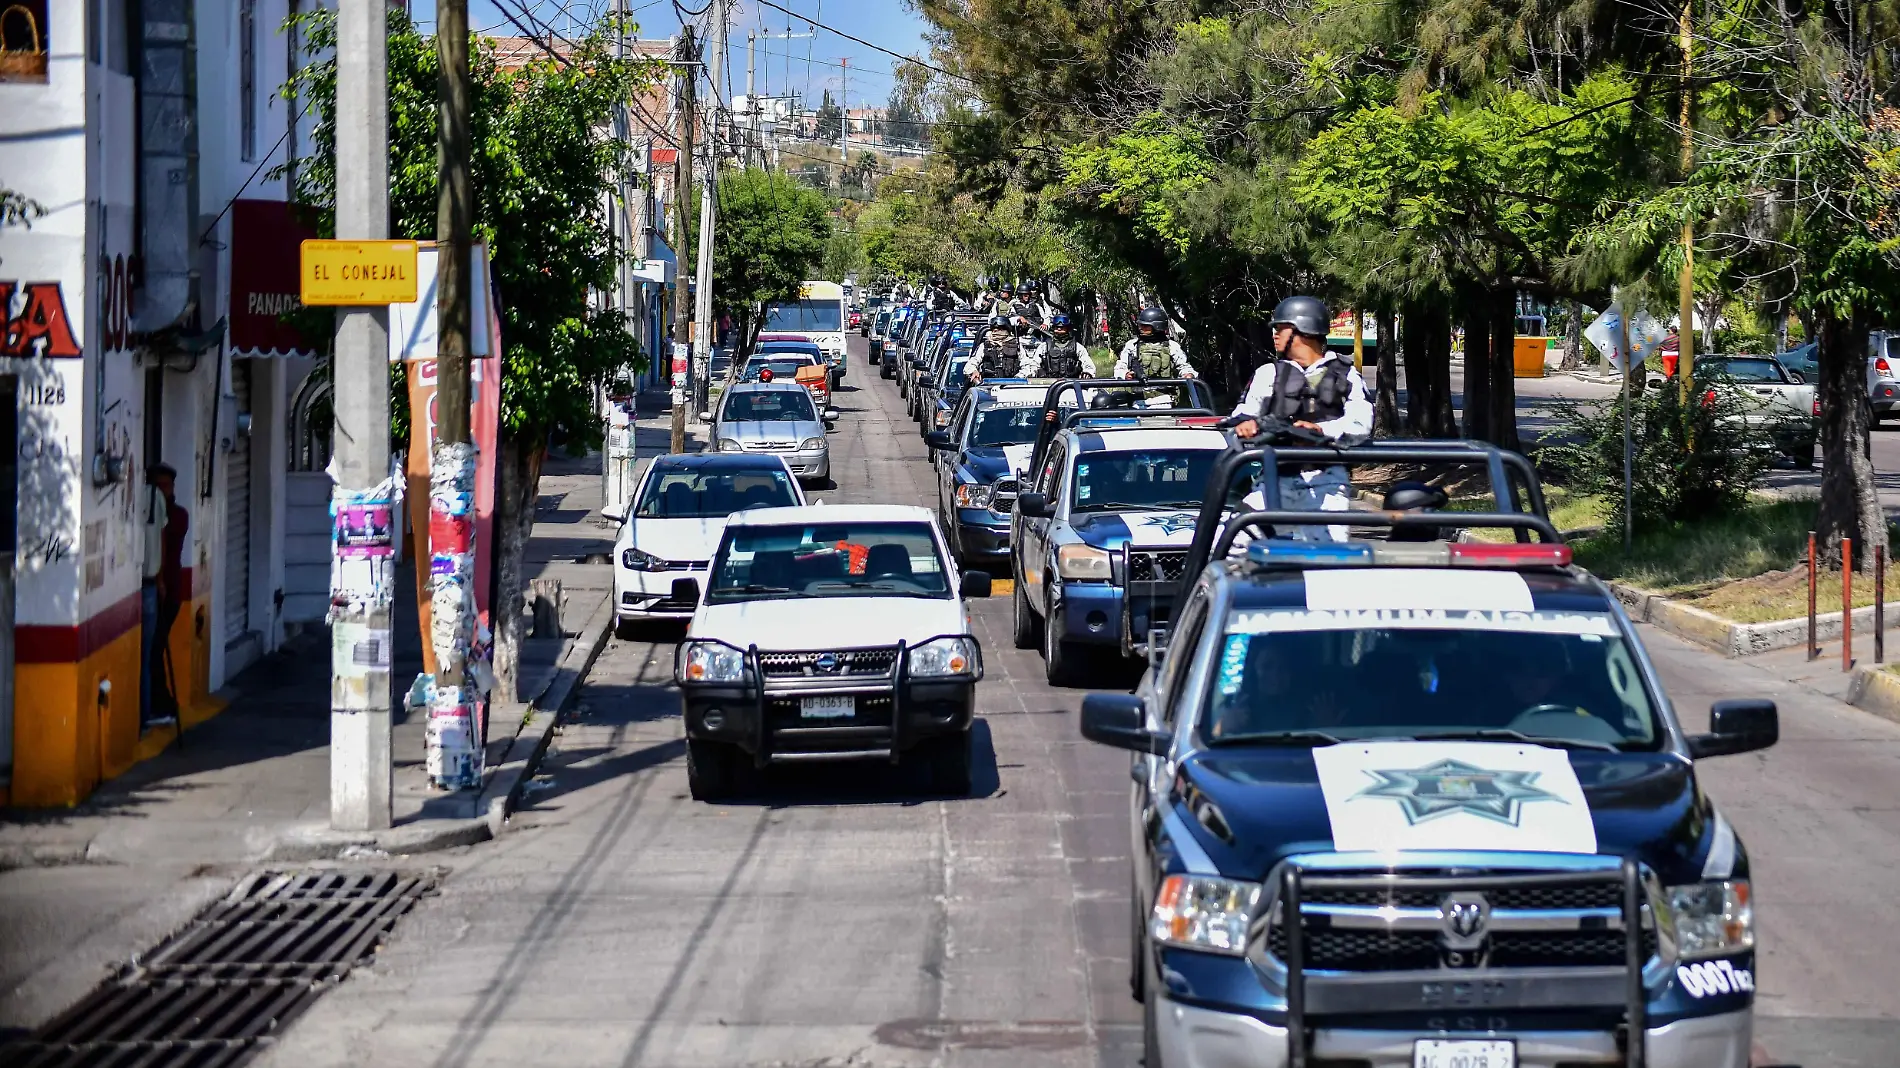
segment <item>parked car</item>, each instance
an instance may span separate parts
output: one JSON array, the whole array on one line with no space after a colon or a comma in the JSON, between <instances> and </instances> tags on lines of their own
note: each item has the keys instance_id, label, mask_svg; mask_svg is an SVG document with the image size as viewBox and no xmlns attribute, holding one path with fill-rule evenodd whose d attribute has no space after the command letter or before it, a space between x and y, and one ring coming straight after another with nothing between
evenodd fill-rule
<instances>
[{"instance_id":1,"label":"parked car","mask_svg":"<svg viewBox=\"0 0 1900 1068\"><path fill-rule=\"evenodd\" d=\"M752 771L770 764L876 760L894 764L921 787L954 796L970 790L970 730L983 657L963 599L989 595L991 577L981 572L960 573L927 509L885 504L756 510L735 515L713 560L702 597L676 655L675 676L683 695L689 788L695 799L719 799L743 788Z\"/></svg>"},{"instance_id":2,"label":"parked car","mask_svg":"<svg viewBox=\"0 0 1900 1068\"><path fill-rule=\"evenodd\" d=\"M802 505L807 501L790 468L779 454L701 454L660 455L647 467L619 531L613 552L615 621L623 636L639 621L689 618L697 604L673 599L673 584L679 578L704 577L731 515L750 508Z\"/></svg>"},{"instance_id":3,"label":"parked car","mask_svg":"<svg viewBox=\"0 0 1900 1068\"><path fill-rule=\"evenodd\" d=\"M817 411L809 392L792 382L771 381L738 384L725 392L720 401L712 431L718 453L769 453L781 456L798 479L820 483L830 477L827 425L837 417L835 410Z\"/></svg>"},{"instance_id":4,"label":"parked car","mask_svg":"<svg viewBox=\"0 0 1900 1068\"><path fill-rule=\"evenodd\" d=\"M1775 358L1764 356L1711 356L1696 359L1694 369L1699 388L1704 391L1704 403L1714 404L1719 393L1738 399L1736 420L1770 435L1777 452L1802 469L1813 466L1819 408L1815 387L1788 370Z\"/></svg>"}]
</instances>

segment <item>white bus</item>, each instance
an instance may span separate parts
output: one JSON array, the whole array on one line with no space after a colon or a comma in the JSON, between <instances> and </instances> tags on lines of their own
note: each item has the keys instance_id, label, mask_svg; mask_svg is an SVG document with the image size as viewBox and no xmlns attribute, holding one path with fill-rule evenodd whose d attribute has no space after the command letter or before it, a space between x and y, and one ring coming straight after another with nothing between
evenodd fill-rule
<instances>
[{"instance_id":1,"label":"white bus","mask_svg":"<svg viewBox=\"0 0 1900 1068\"><path fill-rule=\"evenodd\" d=\"M769 303L765 309L761 334L786 333L805 335L820 346L834 366L842 366L845 358L845 328L847 319L843 286L827 281L808 281L801 284L798 300Z\"/></svg>"}]
</instances>

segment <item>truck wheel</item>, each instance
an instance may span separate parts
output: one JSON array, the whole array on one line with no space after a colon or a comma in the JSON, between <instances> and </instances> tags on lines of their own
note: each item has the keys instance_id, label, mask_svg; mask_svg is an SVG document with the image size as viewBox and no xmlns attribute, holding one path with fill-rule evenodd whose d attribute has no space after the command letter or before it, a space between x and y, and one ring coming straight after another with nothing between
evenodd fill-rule
<instances>
[{"instance_id":1,"label":"truck wheel","mask_svg":"<svg viewBox=\"0 0 1900 1068\"><path fill-rule=\"evenodd\" d=\"M892 364L888 361L884 360L880 360L879 366L881 379L888 380L894 378L894 369Z\"/></svg>"},{"instance_id":2,"label":"truck wheel","mask_svg":"<svg viewBox=\"0 0 1900 1068\"><path fill-rule=\"evenodd\" d=\"M1145 965L1147 949L1145 942L1144 918L1146 913L1140 906L1140 898L1135 889L1131 875L1131 901L1136 905L1131 911L1131 966L1129 976L1130 991L1134 1000L1141 1002L1146 1001Z\"/></svg>"},{"instance_id":3,"label":"truck wheel","mask_svg":"<svg viewBox=\"0 0 1900 1068\"><path fill-rule=\"evenodd\" d=\"M739 754L729 745L709 740L687 739L687 770L690 794L697 801L716 801L731 796L737 786Z\"/></svg>"},{"instance_id":4,"label":"truck wheel","mask_svg":"<svg viewBox=\"0 0 1900 1068\"><path fill-rule=\"evenodd\" d=\"M1013 637L1016 649L1036 649L1041 638L1040 627L1041 622L1030 607L1023 583L1020 579L1015 583L1012 595L1012 611L1014 626Z\"/></svg>"},{"instance_id":5,"label":"truck wheel","mask_svg":"<svg viewBox=\"0 0 1900 1068\"><path fill-rule=\"evenodd\" d=\"M930 780L932 789L940 795L960 798L969 796L972 788L971 767L971 732L965 731L951 737L940 739L933 743L930 766Z\"/></svg>"},{"instance_id":6,"label":"truck wheel","mask_svg":"<svg viewBox=\"0 0 1900 1068\"><path fill-rule=\"evenodd\" d=\"M1069 686L1075 674L1074 670L1080 651L1075 644L1061 639L1061 620L1053 607L1044 613L1043 628L1043 651L1046 680L1050 685Z\"/></svg>"}]
</instances>

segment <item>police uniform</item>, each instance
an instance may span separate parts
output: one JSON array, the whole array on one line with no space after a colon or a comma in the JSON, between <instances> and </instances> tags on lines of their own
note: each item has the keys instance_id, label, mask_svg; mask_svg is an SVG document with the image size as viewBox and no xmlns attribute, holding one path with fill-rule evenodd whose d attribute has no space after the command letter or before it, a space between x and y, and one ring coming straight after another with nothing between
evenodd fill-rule
<instances>
[{"instance_id":1,"label":"police uniform","mask_svg":"<svg viewBox=\"0 0 1900 1068\"><path fill-rule=\"evenodd\" d=\"M1027 377L1024 367L1025 362L1034 356L1018 338L1012 337L999 344L993 343L986 338L978 344L969 362L975 373L987 380L1002 378Z\"/></svg>"},{"instance_id":2,"label":"police uniform","mask_svg":"<svg viewBox=\"0 0 1900 1068\"><path fill-rule=\"evenodd\" d=\"M1051 340L1042 347L1037 377L1064 378L1078 379L1095 377L1095 367L1086 347L1071 337L1066 340Z\"/></svg>"},{"instance_id":3,"label":"police uniform","mask_svg":"<svg viewBox=\"0 0 1900 1068\"><path fill-rule=\"evenodd\" d=\"M1175 340L1144 340L1138 337L1124 344L1113 369L1112 377L1123 378L1136 367L1140 367L1143 377L1152 378L1178 378L1192 376L1193 370L1183 349Z\"/></svg>"},{"instance_id":4,"label":"police uniform","mask_svg":"<svg viewBox=\"0 0 1900 1068\"><path fill-rule=\"evenodd\" d=\"M1314 423L1330 440L1363 439L1371 435L1374 410L1362 377L1348 360L1330 351L1308 369L1291 360L1272 361L1257 368L1247 390L1232 414L1258 418L1271 417ZM1351 476L1344 465L1331 465L1279 476L1279 509L1286 510L1347 511ZM1283 534L1298 540L1346 540L1346 526L1331 526L1324 528L1298 527ZM1247 499L1249 507L1264 508L1264 495L1258 487Z\"/></svg>"}]
</instances>

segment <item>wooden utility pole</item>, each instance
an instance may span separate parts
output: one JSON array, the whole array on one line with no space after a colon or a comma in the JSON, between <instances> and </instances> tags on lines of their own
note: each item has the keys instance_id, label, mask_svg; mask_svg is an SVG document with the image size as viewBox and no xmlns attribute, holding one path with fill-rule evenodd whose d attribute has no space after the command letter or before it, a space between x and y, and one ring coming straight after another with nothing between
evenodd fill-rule
<instances>
[{"instance_id":1,"label":"wooden utility pole","mask_svg":"<svg viewBox=\"0 0 1900 1068\"><path fill-rule=\"evenodd\" d=\"M436 0L439 100L438 132L437 309L437 441L441 443L470 443L470 359L472 323L470 282L471 248L474 211L470 159L470 108L471 92L467 0Z\"/></svg>"},{"instance_id":2,"label":"wooden utility pole","mask_svg":"<svg viewBox=\"0 0 1900 1068\"><path fill-rule=\"evenodd\" d=\"M689 192L692 181L696 107L697 52L692 25L682 26L677 71L676 119L678 128L674 198L675 217L674 250L677 268L674 297L672 408L670 452L685 452L687 396L679 368L690 350L692 297L687 283L688 219Z\"/></svg>"},{"instance_id":3,"label":"wooden utility pole","mask_svg":"<svg viewBox=\"0 0 1900 1068\"><path fill-rule=\"evenodd\" d=\"M1680 237L1682 258L1679 276L1679 311L1677 376L1680 388L1680 400L1686 413L1692 393L1692 368L1695 351L1693 259L1695 229L1693 220L1685 220ZM1679 29L1681 57L1681 78L1679 107L1680 135L1680 160L1683 182L1688 180L1694 165L1694 149L1692 135L1693 108L1692 73L1692 0L1683 0L1679 16Z\"/></svg>"}]
</instances>

